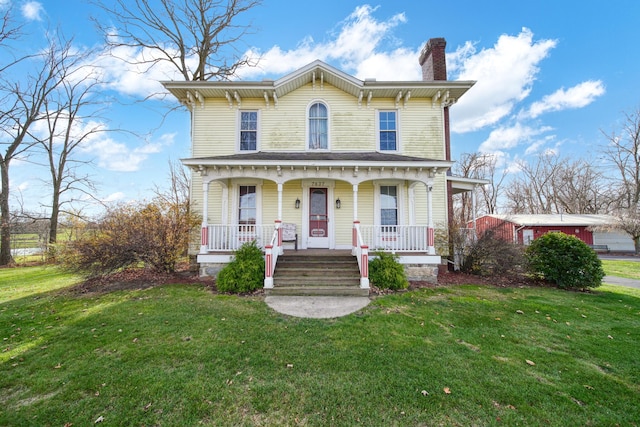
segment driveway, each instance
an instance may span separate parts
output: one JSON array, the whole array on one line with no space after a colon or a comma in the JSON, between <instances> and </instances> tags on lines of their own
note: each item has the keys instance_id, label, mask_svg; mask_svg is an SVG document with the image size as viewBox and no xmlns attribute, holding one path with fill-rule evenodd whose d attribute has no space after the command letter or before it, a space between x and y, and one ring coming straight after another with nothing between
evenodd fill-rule
<instances>
[{"instance_id":1,"label":"driveway","mask_svg":"<svg viewBox=\"0 0 640 427\"><path fill-rule=\"evenodd\" d=\"M640 289L640 280L624 278L615 276L605 276L603 279L603 283L615 285L631 287ZM627 261L640 262L640 257L631 255L618 255L600 254L599 257L600 259L604 260Z\"/></svg>"}]
</instances>

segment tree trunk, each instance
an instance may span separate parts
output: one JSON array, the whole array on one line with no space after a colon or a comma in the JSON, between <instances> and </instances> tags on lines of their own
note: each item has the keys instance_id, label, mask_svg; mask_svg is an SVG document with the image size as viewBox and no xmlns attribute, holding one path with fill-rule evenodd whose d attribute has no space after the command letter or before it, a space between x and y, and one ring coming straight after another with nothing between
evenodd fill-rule
<instances>
[{"instance_id":1,"label":"tree trunk","mask_svg":"<svg viewBox=\"0 0 640 427\"><path fill-rule=\"evenodd\" d=\"M53 197L52 204L52 209L50 219L49 244L55 244L57 240L57 235L58 223L60 207L60 184L54 185Z\"/></svg>"},{"instance_id":2,"label":"tree trunk","mask_svg":"<svg viewBox=\"0 0 640 427\"><path fill-rule=\"evenodd\" d=\"M0 266L5 266L10 265L13 261L11 253L11 222L9 204L9 165L8 161L3 159L0 163L0 171L2 186L2 190L0 194Z\"/></svg>"},{"instance_id":3,"label":"tree trunk","mask_svg":"<svg viewBox=\"0 0 640 427\"><path fill-rule=\"evenodd\" d=\"M636 255L640 254L640 236L634 238L635 249L635 253Z\"/></svg>"}]
</instances>

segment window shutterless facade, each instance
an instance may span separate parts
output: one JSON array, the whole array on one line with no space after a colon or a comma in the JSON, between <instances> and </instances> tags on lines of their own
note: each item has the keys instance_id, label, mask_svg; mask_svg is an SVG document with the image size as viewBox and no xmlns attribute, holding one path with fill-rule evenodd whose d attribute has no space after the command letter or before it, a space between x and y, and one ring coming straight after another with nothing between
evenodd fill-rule
<instances>
[{"instance_id":1,"label":"window shutterless facade","mask_svg":"<svg viewBox=\"0 0 640 427\"><path fill-rule=\"evenodd\" d=\"M242 225L255 225L257 217L257 200L256 185L240 185L239 188L238 223Z\"/></svg>"},{"instance_id":2,"label":"window shutterless facade","mask_svg":"<svg viewBox=\"0 0 640 427\"><path fill-rule=\"evenodd\" d=\"M240 126L239 139L240 137L239 147L240 151L257 151L258 147L258 111L240 111Z\"/></svg>"},{"instance_id":3,"label":"window shutterless facade","mask_svg":"<svg viewBox=\"0 0 640 427\"><path fill-rule=\"evenodd\" d=\"M320 102L315 102L310 107L308 113L308 149L313 150L327 150L329 147L328 142L329 138L328 133L328 111L327 106Z\"/></svg>"},{"instance_id":4,"label":"window shutterless facade","mask_svg":"<svg viewBox=\"0 0 640 427\"><path fill-rule=\"evenodd\" d=\"M398 151L398 133L397 112L392 110L390 111L378 111L378 146L380 151Z\"/></svg>"},{"instance_id":5,"label":"window shutterless facade","mask_svg":"<svg viewBox=\"0 0 640 427\"><path fill-rule=\"evenodd\" d=\"M394 226L398 225L398 191L397 186L385 185L380 185L380 225L385 226Z\"/></svg>"}]
</instances>

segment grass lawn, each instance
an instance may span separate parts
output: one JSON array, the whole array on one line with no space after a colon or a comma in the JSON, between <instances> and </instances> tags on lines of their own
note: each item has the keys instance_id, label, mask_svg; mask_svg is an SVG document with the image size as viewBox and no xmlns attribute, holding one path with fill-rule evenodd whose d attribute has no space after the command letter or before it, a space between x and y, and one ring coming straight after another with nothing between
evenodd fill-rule
<instances>
[{"instance_id":1,"label":"grass lawn","mask_svg":"<svg viewBox=\"0 0 640 427\"><path fill-rule=\"evenodd\" d=\"M640 290L605 285L590 293L568 292L550 288L496 288L471 285L420 290L379 297L361 312L333 320L291 318L268 309L262 298L215 295L202 286L172 285L146 289L82 295L69 291L74 279L49 267L0 269L0 425L85 426L101 419L104 425L307 425L312 426L377 425L639 425L640 415Z\"/></svg>"},{"instance_id":2,"label":"grass lawn","mask_svg":"<svg viewBox=\"0 0 640 427\"><path fill-rule=\"evenodd\" d=\"M640 262L632 261L608 260L602 260L602 264L605 271L607 275L615 276L633 279L640 280Z\"/></svg>"}]
</instances>

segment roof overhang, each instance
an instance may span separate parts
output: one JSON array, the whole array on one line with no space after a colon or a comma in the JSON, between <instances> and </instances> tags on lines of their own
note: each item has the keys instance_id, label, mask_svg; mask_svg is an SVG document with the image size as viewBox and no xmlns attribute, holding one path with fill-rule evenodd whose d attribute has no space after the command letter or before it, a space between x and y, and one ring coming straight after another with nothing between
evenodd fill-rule
<instances>
[{"instance_id":1,"label":"roof overhang","mask_svg":"<svg viewBox=\"0 0 640 427\"><path fill-rule=\"evenodd\" d=\"M313 62L302 68L277 80L249 81L166 81L162 82L165 88L184 104L196 99L201 101L206 98L216 98L227 99L230 103L247 98L264 98L277 103L277 99L307 84L311 84L315 87L322 88L325 84L329 84L357 98L359 103L368 102L375 98L395 98L397 102L408 102L412 98L426 98L445 106L453 104L468 90L474 85L475 81L378 81L369 79L362 81L318 60Z\"/></svg>"},{"instance_id":2,"label":"roof overhang","mask_svg":"<svg viewBox=\"0 0 640 427\"><path fill-rule=\"evenodd\" d=\"M456 176L447 176L447 181L451 183L452 189L452 194L458 194L472 191L476 188L490 183L490 180L469 178Z\"/></svg>"}]
</instances>

